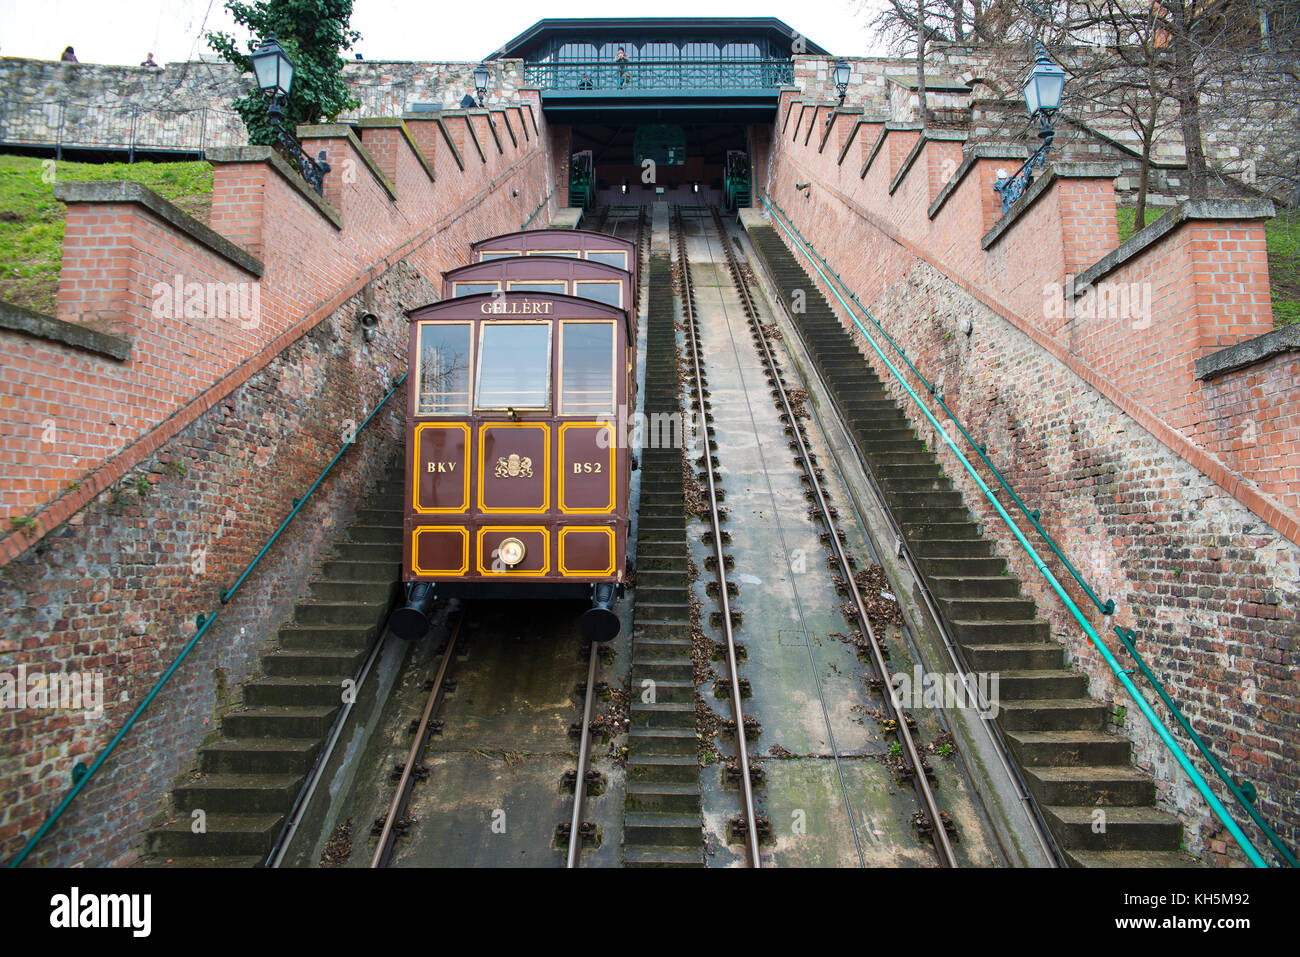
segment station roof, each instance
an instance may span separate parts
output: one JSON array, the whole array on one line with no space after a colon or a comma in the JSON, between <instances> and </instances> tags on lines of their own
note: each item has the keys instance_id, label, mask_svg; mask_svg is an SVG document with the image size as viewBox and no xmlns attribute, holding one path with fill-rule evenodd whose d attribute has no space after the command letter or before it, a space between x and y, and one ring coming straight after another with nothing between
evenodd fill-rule
<instances>
[{"instance_id":1,"label":"station roof","mask_svg":"<svg viewBox=\"0 0 1300 957\"><path fill-rule=\"evenodd\" d=\"M549 18L541 20L491 54L486 59L518 58L529 59L529 55L555 39L582 40L595 35L638 35L658 38L679 34L683 39L694 39L709 35L734 39L746 37L763 36L786 49L787 56L798 33L778 18L766 17L745 18L729 17L635 17L631 18ZM804 52L814 55L829 55L827 51L804 36Z\"/></svg>"}]
</instances>

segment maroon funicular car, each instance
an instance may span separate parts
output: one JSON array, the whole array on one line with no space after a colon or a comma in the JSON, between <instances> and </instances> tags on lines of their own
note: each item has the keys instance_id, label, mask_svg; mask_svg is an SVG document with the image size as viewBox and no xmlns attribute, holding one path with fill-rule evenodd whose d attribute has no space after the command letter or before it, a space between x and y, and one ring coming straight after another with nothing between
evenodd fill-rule
<instances>
[{"instance_id":1,"label":"maroon funicular car","mask_svg":"<svg viewBox=\"0 0 1300 957\"><path fill-rule=\"evenodd\" d=\"M631 272L583 253L620 252L635 267L634 245L602 234L567 230L541 230L488 239L473 250L507 239L517 247L532 239L548 251L533 257L522 247L511 256L473 263L444 274L444 300L409 311L410 326L403 573L408 599L389 622L396 634L417 639L427 630L426 611L434 596L476 598L590 598L591 606L580 621L587 638L604 641L617 635L619 622L611 607L626 577L629 478L633 462L623 426L635 405L636 334L629 307L635 295Z\"/></svg>"}]
</instances>

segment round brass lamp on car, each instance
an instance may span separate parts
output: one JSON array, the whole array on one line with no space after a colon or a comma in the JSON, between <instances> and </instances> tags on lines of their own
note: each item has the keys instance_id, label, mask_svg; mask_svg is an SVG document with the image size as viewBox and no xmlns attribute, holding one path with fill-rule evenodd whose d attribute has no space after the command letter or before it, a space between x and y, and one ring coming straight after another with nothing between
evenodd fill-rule
<instances>
[{"instance_id":1,"label":"round brass lamp on car","mask_svg":"<svg viewBox=\"0 0 1300 957\"><path fill-rule=\"evenodd\" d=\"M526 549L523 543L518 539L511 537L501 541L497 550L498 557L507 566L512 567L518 565L525 557Z\"/></svg>"}]
</instances>

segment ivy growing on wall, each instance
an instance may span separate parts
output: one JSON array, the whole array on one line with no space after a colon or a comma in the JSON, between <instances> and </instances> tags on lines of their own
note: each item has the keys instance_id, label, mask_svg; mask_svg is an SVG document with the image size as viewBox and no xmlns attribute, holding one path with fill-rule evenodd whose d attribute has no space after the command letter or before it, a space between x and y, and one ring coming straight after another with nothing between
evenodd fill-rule
<instances>
[{"instance_id":1,"label":"ivy growing on wall","mask_svg":"<svg viewBox=\"0 0 1300 957\"><path fill-rule=\"evenodd\" d=\"M205 39L216 53L252 77L251 51L264 39L274 35L294 63L295 71L291 92L284 109L283 123L291 132L299 124L332 120L360 104L344 84L342 51L348 50L361 36L349 27L353 0L260 0L250 3L226 0L225 6L237 24L247 29L251 37L243 42L224 32L209 32ZM276 132L268 121L265 98L254 82L252 90L232 103L248 129L250 143L268 145L276 143Z\"/></svg>"}]
</instances>

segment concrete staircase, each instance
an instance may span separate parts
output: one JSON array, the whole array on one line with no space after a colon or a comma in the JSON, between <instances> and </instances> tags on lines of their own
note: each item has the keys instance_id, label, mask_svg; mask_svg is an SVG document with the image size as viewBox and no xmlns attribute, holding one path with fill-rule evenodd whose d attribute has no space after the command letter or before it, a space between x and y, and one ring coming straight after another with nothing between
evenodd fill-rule
<instances>
[{"instance_id":1,"label":"concrete staircase","mask_svg":"<svg viewBox=\"0 0 1300 957\"><path fill-rule=\"evenodd\" d=\"M689 583L681 449L643 449L641 455L641 486L636 549L636 585L632 639L631 688L627 798L623 864L630 867L665 866L703 866L703 855L689 598ZM668 256L654 253L649 262L645 415L679 412L673 294ZM654 681L654 703L642 701L644 680Z\"/></svg>"},{"instance_id":2,"label":"concrete staircase","mask_svg":"<svg viewBox=\"0 0 1300 957\"><path fill-rule=\"evenodd\" d=\"M309 597L297 603L292 621L280 628L277 646L261 658L261 674L242 687L243 705L224 715L219 739L199 749L198 776L173 789L173 820L146 833L146 852L155 858L150 863L177 866L259 866L271 849L342 704L342 681L354 677L368 648L385 620L400 582L404 480L399 453L396 464L390 465L310 587ZM192 833L193 811L205 811L206 833Z\"/></svg>"},{"instance_id":3,"label":"concrete staircase","mask_svg":"<svg viewBox=\"0 0 1300 957\"><path fill-rule=\"evenodd\" d=\"M1154 808L1154 780L1130 764L1130 741L1107 731L1108 708L1087 695L1085 676L1064 666L1063 648L1050 636L1049 627L965 507L961 493L954 488L818 290L814 280L795 259L773 227L749 227L749 234L771 279L788 303L796 288L806 293L806 314L796 316L800 337L865 457L971 668L1000 674L1000 726L1051 829L1070 863L1077 866L1186 866L1179 850L1183 829L1177 818Z\"/></svg>"}]
</instances>

